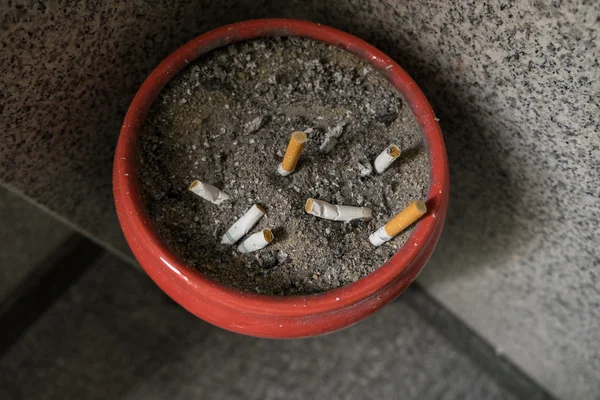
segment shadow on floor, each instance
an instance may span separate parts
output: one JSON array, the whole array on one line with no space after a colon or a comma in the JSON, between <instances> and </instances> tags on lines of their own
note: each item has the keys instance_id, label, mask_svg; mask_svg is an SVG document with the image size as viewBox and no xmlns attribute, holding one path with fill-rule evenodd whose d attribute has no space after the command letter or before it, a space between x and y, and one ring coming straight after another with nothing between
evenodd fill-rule
<instances>
[{"instance_id":1,"label":"shadow on floor","mask_svg":"<svg viewBox=\"0 0 600 400\"><path fill-rule=\"evenodd\" d=\"M233 334L205 324L177 306L173 306L146 276L107 255L99 260L86 275L59 300L0 361L0 397L9 400L36 398L68 400L73 399L179 399L200 398L223 399L241 398L250 399L379 399L396 398L401 392L404 399L512 399L495 382L464 355L459 353L411 309L401 302L394 302L366 322L327 336L298 340L264 340Z\"/></svg>"}]
</instances>

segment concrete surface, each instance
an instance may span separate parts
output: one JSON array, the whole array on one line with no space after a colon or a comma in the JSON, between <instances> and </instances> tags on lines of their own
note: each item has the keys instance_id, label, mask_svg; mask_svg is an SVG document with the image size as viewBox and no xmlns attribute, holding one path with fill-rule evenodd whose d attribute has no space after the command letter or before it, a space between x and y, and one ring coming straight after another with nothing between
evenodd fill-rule
<instances>
[{"instance_id":1,"label":"concrete surface","mask_svg":"<svg viewBox=\"0 0 600 400\"><path fill-rule=\"evenodd\" d=\"M24 279L59 246L64 242L71 233L69 229L33 205L26 202L15 194L0 186L0 305Z\"/></svg>"},{"instance_id":2,"label":"concrete surface","mask_svg":"<svg viewBox=\"0 0 600 400\"><path fill-rule=\"evenodd\" d=\"M460 354L404 304L396 302L367 321L343 331L318 338L291 341L255 339L227 332L204 323L168 301L148 278L114 258L108 256L100 259L89 273L59 300L0 361L0 398L8 400L25 399L183 399L198 398L221 399L390 399L394 398L427 400L432 399L514 399L464 356Z\"/></svg>"},{"instance_id":3,"label":"concrete surface","mask_svg":"<svg viewBox=\"0 0 600 400\"><path fill-rule=\"evenodd\" d=\"M172 50L207 29L236 20L266 16L300 17L333 25L364 38L390 54L416 79L436 109L446 138L452 173L451 207L445 235L432 261L419 279L430 292L536 380L561 398L596 399L600 390L600 341L596 340L600 325L598 280L600 257L596 244L600 242L600 179L599 30L600 3L584 1L506 1L493 4L475 1L411 2L398 0L185 2L81 3L72 8L59 0L34 4L18 1L1 9L0 92L4 93L0 134L0 178L69 220L104 243L121 250L126 249L114 216L110 184L112 153L126 107L146 75Z\"/></svg>"}]
</instances>

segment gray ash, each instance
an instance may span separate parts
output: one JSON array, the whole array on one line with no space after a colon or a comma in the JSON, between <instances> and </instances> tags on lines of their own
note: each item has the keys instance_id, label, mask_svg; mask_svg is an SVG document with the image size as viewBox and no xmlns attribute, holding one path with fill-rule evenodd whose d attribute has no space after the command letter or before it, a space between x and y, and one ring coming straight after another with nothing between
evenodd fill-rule
<instances>
[{"instance_id":1,"label":"gray ash","mask_svg":"<svg viewBox=\"0 0 600 400\"><path fill-rule=\"evenodd\" d=\"M211 52L193 63L168 84L150 110L140 141L138 162L143 200L160 236L183 261L220 282L243 290L276 295L291 295L317 293L351 283L375 270L392 256L410 236L412 227L382 247L374 248L367 239L369 235L412 201L424 197L429 183L429 164L423 136L416 120L397 92L385 78L371 67L346 51L308 39L293 38L255 39ZM234 246L220 245L220 238L230 225L254 203L260 203L268 213L250 233L266 227L273 228L275 240L263 250L247 255L236 252ZM320 219L304 213L304 203L309 196L338 204L370 206L375 218L368 222L342 223ZM296 171L288 177L278 176L277 170L291 133L296 130L306 131L309 138ZM232 200L220 207L207 202L187 190L194 178L212 184L231 195ZM390 143L400 144L404 154L383 175L373 174L372 161Z\"/></svg>"}]
</instances>

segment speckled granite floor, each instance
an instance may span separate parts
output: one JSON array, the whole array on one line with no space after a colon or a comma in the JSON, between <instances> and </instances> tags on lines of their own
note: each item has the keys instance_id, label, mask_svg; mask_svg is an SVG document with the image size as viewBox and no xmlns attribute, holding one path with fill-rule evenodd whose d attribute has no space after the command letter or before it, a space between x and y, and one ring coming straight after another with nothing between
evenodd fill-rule
<instances>
[{"instance_id":1,"label":"speckled granite floor","mask_svg":"<svg viewBox=\"0 0 600 400\"><path fill-rule=\"evenodd\" d=\"M116 222L111 197L111 160L122 118L135 91L153 67L176 47L207 29L236 20L268 16L300 17L333 25L371 41L402 64L424 90L441 120L450 159L452 179L451 206L444 236L432 260L419 279L427 290L555 395L565 399L596 399L600 389L600 316L598 284L600 257L596 243L600 242L600 134L600 23L600 3L580 0L478 2L472 1L413 2L400 0L345 1L178 1L162 4L148 1L85 3L72 7L64 0L29 2L15 0L0 9L0 100L0 178L71 222L104 244L123 251L127 250Z\"/></svg>"},{"instance_id":2,"label":"speckled granite floor","mask_svg":"<svg viewBox=\"0 0 600 400\"><path fill-rule=\"evenodd\" d=\"M458 352L405 304L396 302L364 322L340 332L317 338L289 341L278 341L250 338L220 330L202 322L169 301L146 276L110 256L105 256L42 317L0 361L0 398L8 400L29 399L180 399L199 398L222 399L394 399L475 399L514 399L466 357Z\"/></svg>"}]
</instances>

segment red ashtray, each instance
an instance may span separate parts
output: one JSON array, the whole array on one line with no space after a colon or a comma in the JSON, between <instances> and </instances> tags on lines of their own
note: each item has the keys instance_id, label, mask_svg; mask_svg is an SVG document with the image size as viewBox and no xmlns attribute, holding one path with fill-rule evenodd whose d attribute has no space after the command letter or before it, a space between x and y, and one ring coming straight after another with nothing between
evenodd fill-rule
<instances>
[{"instance_id":1,"label":"red ashtray","mask_svg":"<svg viewBox=\"0 0 600 400\"><path fill-rule=\"evenodd\" d=\"M449 196L449 171L444 141L433 111L423 93L407 73L392 59L366 42L350 34L322 25L304 21L281 19L263 19L246 21L222 27L198 36L167 57L147 78L132 101L122 126L114 160L113 189L118 218L126 239L135 256L145 271L163 291L191 313L212 324L228 330L248 335L273 338L298 338L328 333L351 325L375 312L398 296L416 277L430 257L437 243L445 221ZM345 49L370 64L388 79L400 93L412 111L421 127L428 146L428 154L431 167L430 184L426 198L427 214L420 219L411 237L388 262L369 275L349 285L315 295L281 297L255 294L234 289L218 283L182 262L161 240L146 212L140 194L136 166L137 143L148 111L164 86L190 63L207 52L240 41L275 36L294 36L310 38Z\"/></svg>"}]
</instances>

